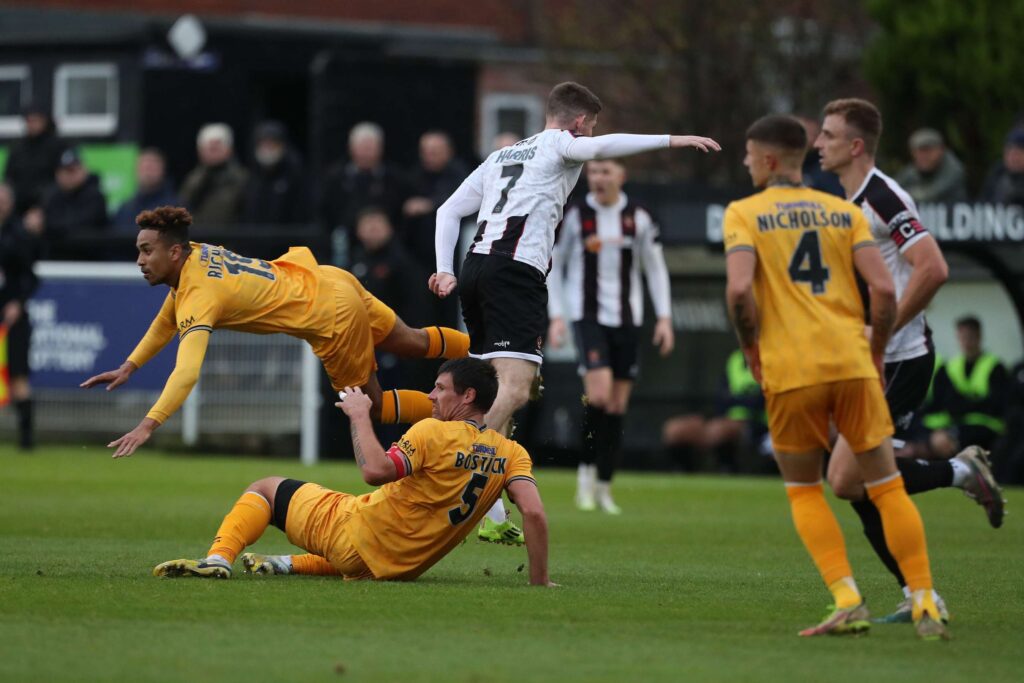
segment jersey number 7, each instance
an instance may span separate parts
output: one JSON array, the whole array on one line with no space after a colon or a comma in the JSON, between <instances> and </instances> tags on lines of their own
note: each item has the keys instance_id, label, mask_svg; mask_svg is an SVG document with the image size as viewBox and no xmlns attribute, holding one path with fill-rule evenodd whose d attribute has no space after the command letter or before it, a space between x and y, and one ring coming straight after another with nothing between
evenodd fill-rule
<instances>
[{"instance_id":1,"label":"jersey number 7","mask_svg":"<svg viewBox=\"0 0 1024 683\"><path fill-rule=\"evenodd\" d=\"M805 282L810 284L812 293L816 295L824 293L830 276L829 269L823 265L819 237L817 230L812 230L806 232L802 235L792 256L788 269L789 275L794 282Z\"/></svg>"},{"instance_id":2,"label":"jersey number 7","mask_svg":"<svg viewBox=\"0 0 1024 683\"><path fill-rule=\"evenodd\" d=\"M513 188L523 173L524 169L523 164L515 164L502 167L501 178L510 177L511 179L502 191L501 196L499 200L492 209L492 213L500 213L507 202L509 193Z\"/></svg>"},{"instance_id":3,"label":"jersey number 7","mask_svg":"<svg viewBox=\"0 0 1024 683\"><path fill-rule=\"evenodd\" d=\"M453 508L447 513L452 526L457 526L472 516L478 502L480 495L488 482L488 477L480 473L474 473L464 489L461 498L463 503L458 507Z\"/></svg>"}]
</instances>

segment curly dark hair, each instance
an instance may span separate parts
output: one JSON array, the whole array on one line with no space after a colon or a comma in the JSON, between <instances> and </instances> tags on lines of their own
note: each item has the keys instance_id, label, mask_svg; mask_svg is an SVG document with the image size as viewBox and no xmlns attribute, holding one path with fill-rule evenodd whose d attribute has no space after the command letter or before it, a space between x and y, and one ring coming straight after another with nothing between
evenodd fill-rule
<instances>
[{"instance_id":1,"label":"curly dark hair","mask_svg":"<svg viewBox=\"0 0 1024 683\"><path fill-rule=\"evenodd\" d=\"M136 218L136 223L140 229L151 229L159 232L161 239L172 244L181 244L185 246L189 245L189 237L188 230L193 221L191 214L183 207L162 206L155 209L141 212Z\"/></svg>"}]
</instances>

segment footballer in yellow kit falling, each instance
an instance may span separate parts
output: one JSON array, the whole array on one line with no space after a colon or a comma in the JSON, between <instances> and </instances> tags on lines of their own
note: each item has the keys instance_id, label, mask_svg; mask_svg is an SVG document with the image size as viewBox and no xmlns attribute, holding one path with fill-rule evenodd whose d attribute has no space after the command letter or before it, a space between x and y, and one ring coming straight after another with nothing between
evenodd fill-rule
<instances>
[{"instance_id":1,"label":"footballer in yellow kit falling","mask_svg":"<svg viewBox=\"0 0 1024 683\"><path fill-rule=\"evenodd\" d=\"M131 455L160 425L181 406L197 380L213 329L229 329L260 334L283 333L305 340L322 361L336 391L346 386L363 387L374 403L374 415L383 422L415 422L430 414L430 403L425 393L407 390L382 391L376 379L375 347L402 357L457 358L468 353L468 336L450 328L411 329L388 307L367 292L353 275L337 268L319 265L307 247L294 247L276 261L267 261L241 256L221 247L187 241L191 217L183 207L164 207L139 214L138 264L150 285L167 284L172 289L143 339L119 369L91 377L80 385L87 388L108 382L108 391L120 385L178 334L180 340L175 368L157 402L137 428L110 444L116 457Z\"/></svg>"}]
</instances>

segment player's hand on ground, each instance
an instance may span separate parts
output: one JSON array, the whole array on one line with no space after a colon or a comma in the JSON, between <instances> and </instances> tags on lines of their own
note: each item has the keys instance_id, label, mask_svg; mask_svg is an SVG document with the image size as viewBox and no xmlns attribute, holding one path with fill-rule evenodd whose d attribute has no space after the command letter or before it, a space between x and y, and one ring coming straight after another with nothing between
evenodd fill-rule
<instances>
[{"instance_id":1,"label":"player's hand on ground","mask_svg":"<svg viewBox=\"0 0 1024 683\"><path fill-rule=\"evenodd\" d=\"M659 352L662 357L667 357L674 350L675 344L675 337L671 319L669 318L659 318L655 324L652 344L659 347Z\"/></svg>"},{"instance_id":2,"label":"player's hand on ground","mask_svg":"<svg viewBox=\"0 0 1024 683\"><path fill-rule=\"evenodd\" d=\"M553 348L560 348L564 343L567 331L566 324L564 318L556 317L550 320L547 338L548 343Z\"/></svg>"},{"instance_id":3,"label":"player's hand on ground","mask_svg":"<svg viewBox=\"0 0 1024 683\"><path fill-rule=\"evenodd\" d=\"M428 286L431 291L440 298L445 298L451 294L455 289L457 282L455 276L449 273L434 273L429 277Z\"/></svg>"},{"instance_id":4,"label":"player's hand on ground","mask_svg":"<svg viewBox=\"0 0 1024 683\"><path fill-rule=\"evenodd\" d=\"M118 458L130 456L143 444L148 441L154 428L144 422L122 437L108 444L108 448L115 448L112 458Z\"/></svg>"},{"instance_id":5,"label":"player's hand on ground","mask_svg":"<svg viewBox=\"0 0 1024 683\"><path fill-rule=\"evenodd\" d=\"M762 374L761 363L758 344L754 344L752 347L742 348L748 367L758 384L762 384Z\"/></svg>"},{"instance_id":6,"label":"player's hand on ground","mask_svg":"<svg viewBox=\"0 0 1024 683\"><path fill-rule=\"evenodd\" d=\"M108 384L106 391L112 390L127 381L136 368L132 363L126 362L117 369L102 373L89 378L80 384L81 388L90 388L102 384Z\"/></svg>"},{"instance_id":7,"label":"player's hand on ground","mask_svg":"<svg viewBox=\"0 0 1024 683\"><path fill-rule=\"evenodd\" d=\"M335 406L339 408L350 418L363 414L369 415L372 405L372 401L359 387L344 387L345 398L335 403Z\"/></svg>"},{"instance_id":8,"label":"player's hand on ground","mask_svg":"<svg viewBox=\"0 0 1024 683\"><path fill-rule=\"evenodd\" d=\"M693 147L699 149L704 152L713 151L721 151L721 146L714 140L708 137L689 135L672 135L670 138L670 148L680 148Z\"/></svg>"}]
</instances>

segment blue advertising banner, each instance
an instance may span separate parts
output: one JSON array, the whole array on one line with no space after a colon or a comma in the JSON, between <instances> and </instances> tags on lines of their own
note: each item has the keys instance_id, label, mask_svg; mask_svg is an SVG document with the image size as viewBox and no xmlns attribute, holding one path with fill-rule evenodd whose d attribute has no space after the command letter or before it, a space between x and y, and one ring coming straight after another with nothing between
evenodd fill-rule
<instances>
[{"instance_id":1,"label":"blue advertising banner","mask_svg":"<svg viewBox=\"0 0 1024 683\"><path fill-rule=\"evenodd\" d=\"M140 277L138 281L75 279L45 279L28 305L33 331L30 352L33 386L44 388L75 388L88 377L120 366L147 330L168 292L166 287L150 287ZM174 366L177 344L175 340L135 374L122 388L160 390Z\"/></svg>"}]
</instances>

